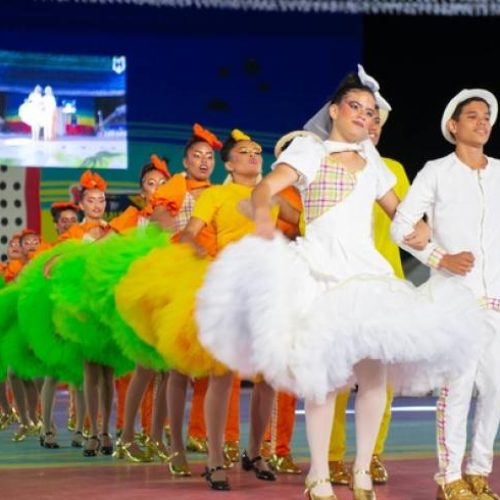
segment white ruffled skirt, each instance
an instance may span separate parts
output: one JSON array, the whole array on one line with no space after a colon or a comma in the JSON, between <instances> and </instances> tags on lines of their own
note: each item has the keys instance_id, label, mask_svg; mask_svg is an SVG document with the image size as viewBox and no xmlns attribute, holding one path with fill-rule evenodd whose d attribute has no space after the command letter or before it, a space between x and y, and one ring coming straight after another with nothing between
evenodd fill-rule
<instances>
[{"instance_id":1,"label":"white ruffled skirt","mask_svg":"<svg viewBox=\"0 0 500 500\"><path fill-rule=\"evenodd\" d=\"M282 237L266 240L253 236L249 236L227 247L212 264L197 297L196 319L198 323L200 342L218 359L243 377L252 377L259 373L277 389L322 402L328 393L354 382L353 368L359 361L369 358L381 361L388 366L390 383L397 394L421 394L439 386L449 378L463 372L467 365L475 361L490 335L484 313L470 291L454 278L437 277L417 288L410 283L391 276L358 275L339 283L313 273L303 258L294 251Z\"/></svg>"}]
</instances>

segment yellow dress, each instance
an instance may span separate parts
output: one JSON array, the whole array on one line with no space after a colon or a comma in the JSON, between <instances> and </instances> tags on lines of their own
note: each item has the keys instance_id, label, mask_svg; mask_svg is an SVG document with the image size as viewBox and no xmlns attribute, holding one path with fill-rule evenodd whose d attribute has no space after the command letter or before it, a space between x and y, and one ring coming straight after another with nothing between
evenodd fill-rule
<instances>
[{"instance_id":1,"label":"yellow dress","mask_svg":"<svg viewBox=\"0 0 500 500\"><path fill-rule=\"evenodd\" d=\"M376 249L389 261L395 273L399 278L404 279L404 275L401 260L399 247L391 240L390 231L391 220L378 204L374 204L374 217L373 221L374 233L374 240ZM403 165L395 160L387 158L383 158L384 162L396 177L396 183L393 189L401 201L404 198L409 188L410 184Z\"/></svg>"},{"instance_id":2,"label":"yellow dress","mask_svg":"<svg viewBox=\"0 0 500 500\"><path fill-rule=\"evenodd\" d=\"M212 259L197 257L190 246L185 244L174 244L168 247L154 250L144 257L137 260L116 288L115 295L118 310L124 319L142 340L152 345L168 364L180 372L193 377L225 373L228 369L219 362L199 343L194 315L197 291L203 283L204 276ZM238 240L254 231L255 225L251 217L251 193L253 188L232 183L208 188L197 199L192 216L201 220L215 231L217 253L230 243Z\"/></svg>"}]
</instances>

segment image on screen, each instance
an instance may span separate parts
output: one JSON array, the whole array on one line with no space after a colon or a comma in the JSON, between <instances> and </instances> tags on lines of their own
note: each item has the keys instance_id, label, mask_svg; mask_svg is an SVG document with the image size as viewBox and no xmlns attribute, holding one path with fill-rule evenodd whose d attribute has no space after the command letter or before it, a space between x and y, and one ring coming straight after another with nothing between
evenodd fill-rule
<instances>
[{"instance_id":1,"label":"image on screen","mask_svg":"<svg viewBox=\"0 0 500 500\"><path fill-rule=\"evenodd\" d=\"M59 55L26 52L0 51L0 165L26 167L57 167L127 169L126 70L126 60L125 56Z\"/></svg>"}]
</instances>

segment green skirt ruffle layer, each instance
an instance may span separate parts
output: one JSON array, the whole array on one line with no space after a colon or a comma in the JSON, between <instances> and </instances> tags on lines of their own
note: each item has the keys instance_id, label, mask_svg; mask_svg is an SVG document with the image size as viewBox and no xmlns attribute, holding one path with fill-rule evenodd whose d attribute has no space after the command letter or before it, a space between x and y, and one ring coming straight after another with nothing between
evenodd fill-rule
<instances>
[{"instance_id":1,"label":"green skirt ruffle layer","mask_svg":"<svg viewBox=\"0 0 500 500\"><path fill-rule=\"evenodd\" d=\"M3 341L11 325L15 318L15 306L17 299L17 291L15 288L11 288L14 284L8 285L2 280L3 285L0 291L0 381L4 381L6 379L8 366L8 361L2 347Z\"/></svg>"},{"instance_id":2,"label":"green skirt ruffle layer","mask_svg":"<svg viewBox=\"0 0 500 500\"><path fill-rule=\"evenodd\" d=\"M44 362L47 369L46 375L53 377L61 381L80 386L83 381L83 354L81 344L63 337L55 329L53 320L52 281L44 276L44 266L55 256L61 255L79 246L78 242L69 241L41 254L26 266L18 280L20 288L19 299L17 306L20 326L25 333L30 346L37 357Z\"/></svg>"},{"instance_id":3,"label":"green skirt ruffle layer","mask_svg":"<svg viewBox=\"0 0 500 500\"><path fill-rule=\"evenodd\" d=\"M23 379L31 379L45 376L47 368L41 360L37 358L30 346L26 336L18 323L17 308L20 288L17 282L10 284L0 292L0 333L1 331L0 348L2 361L1 364L4 371L1 375L5 378L6 368L10 369L18 376Z\"/></svg>"},{"instance_id":4,"label":"green skirt ruffle layer","mask_svg":"<svg viewBox=\"0 0 500 500\"><path fill-rule=\"evenodd\" d=\"M134 365L128 358L124 356L114 341L110 328L105 325L100 321L96 321L90 309L90 303L97 298L94 293L88 293L91 283L86 273L88 256L93 252L95 243L90 244L82 243L78 247L61 253L51 272L51 279L52 283L51 298L53 305L53 318L55 330L64 338L80 345L83 358L86 361L112 367L116 375L120 376L127 373L133 369Z\"/></svg>"},{"instance_id":5,"label":"green skirt ruffle layer","mask_svg":"<svg viewBox=\"0 0 500 500\"><path fill-rule=\"evenodd\" d=\"M147 254L153 249L170 245L171 234L164 231L154 224L149 225L132 230L122 235L114 235L93 244L87 258L85 289L88 295L94 297L88 301L89 307L88 313L94 314L92 321L101 322L111 330L114 340L123 354L134 363L159 371L170 368L153 347L142 341L128 325L122 319L116 309L114 291L115 287L120 280L128 271L131 264L137 259Z\"/></svg>"}]
</instances>

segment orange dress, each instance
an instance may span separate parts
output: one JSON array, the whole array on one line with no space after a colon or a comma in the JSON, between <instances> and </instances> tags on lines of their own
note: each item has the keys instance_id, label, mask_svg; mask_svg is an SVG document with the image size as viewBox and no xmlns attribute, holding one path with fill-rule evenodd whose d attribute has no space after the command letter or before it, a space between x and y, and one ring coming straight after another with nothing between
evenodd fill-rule
<instances>
[{"instance_id":1,"label":"orange dress","mask_svg":"<svg viewBox=\"0 0 500 500\"><path fill-rule=\"evenodd\" d=\"M97 222L91 221L84 221L80 223L73 224L67 231L59 236L57 241L60 242L70 239L93 241L96 239L89 235L89 231L97 227L100 227L104 230L108 229L108 224L103 220Z\"/></svg>"},{"instance_id":2,"label":"orange dress","mask_svg":"<svg viewBox=\"0 0 500 500\"><path fill-rule=\"evenodd\" d=\"M146 206L141 210L131 205L120 215L114 218L109 222L109 226L117 233L124 233L143 224L150 216L152 212L151 206ZM131 374L127 374L122 377L115 379L115 387L117 400L116 417L116 421L115 425L118 430L124 427L124 419L126 395L132 376ZM141 427L147 435L151 434L152 417L154 393L154 380L147 387L142 399L141 406Z\"/></svg>"},{"instance_id":3,"label":"orange dress","mask_svg":"<svg viewBox=\"0 0 500 500\"><path fill-rule=\"evenodd\" d=\"M193 191L203 189L209 187L210 183L206 181L196 181L188 178L183 174L175 174L168 182L159 187L152 199L151 204L153 209L159 206L165 207L174 220L176 234L172 240L177 242L179 233L184 229L190 219L196 198L192 194ZM196 240L200 245L204 247L208 255L215 256L217 249L217 240L215 234L214 226L209 225L204 227L197 236Z\"/></svg>"},{"instance_id":4,"label":"orange dress","mask_svg":"<svg viewBox=\"0 0 500 500\"><path fill-rule=\"evenodd\" d=\"M21 259L12 259L7 262L3 276L4 274L4 279L6 283L13 281L20 272L24 266L26 262Z\"/></svg>"}]
</instances>

